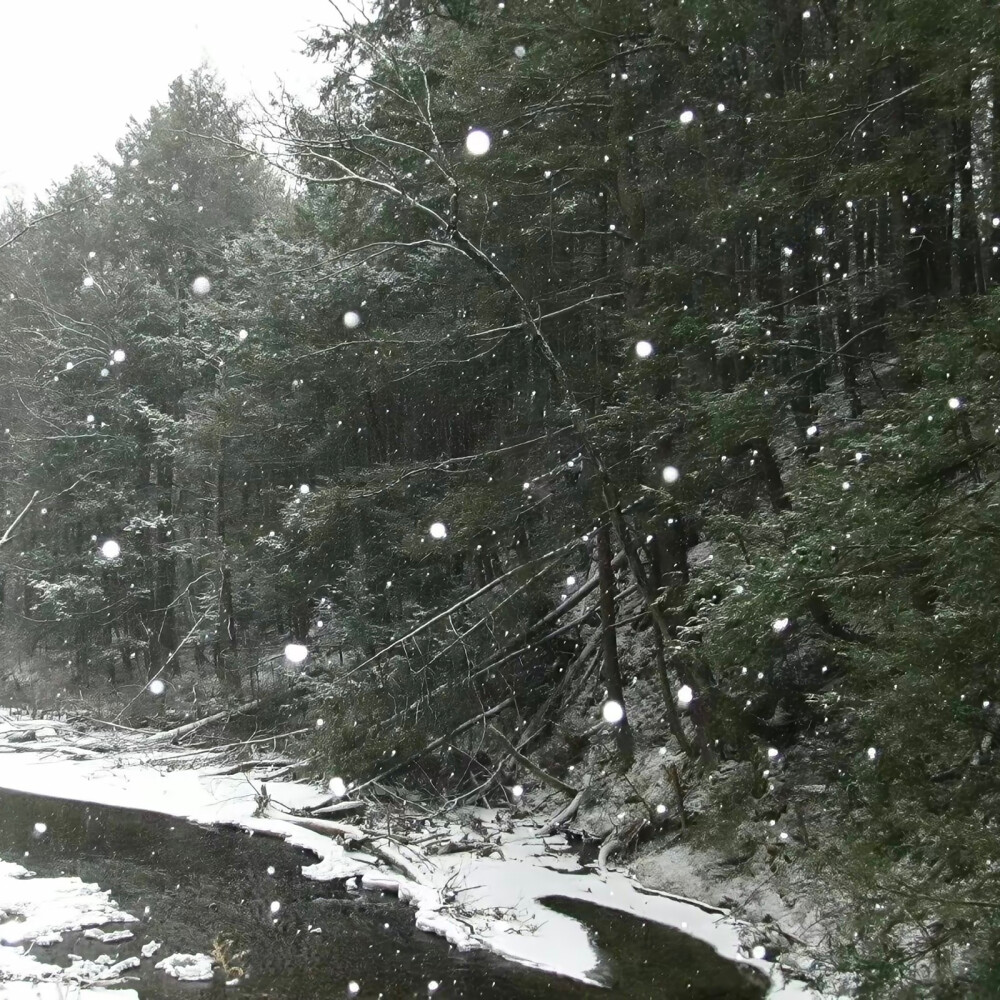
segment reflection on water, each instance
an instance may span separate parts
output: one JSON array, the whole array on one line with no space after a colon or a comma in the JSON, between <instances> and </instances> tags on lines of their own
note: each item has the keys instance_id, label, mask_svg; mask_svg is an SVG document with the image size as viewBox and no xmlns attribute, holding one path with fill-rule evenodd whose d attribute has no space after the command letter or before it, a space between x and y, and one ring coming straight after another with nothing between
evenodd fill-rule
<instances>
[{"instance_id":1,"label":"reflection on water","mask_svg":"<svg viewBox=\"0 0 1000 1000\"><path fill-rule=\"evenodd\" d=\"M247 956L239 962L248 975L243 985L228 988L216 983L182 984L152 970L153 961L144 961L136 985L143 1000L218 995L232 999L264 997L293 1000L348 996L348 982L360 983L360 998L428 997L428 982L441 984L433 997L576 998L609 995L609 991L512 965L482 952L458 953L442 939L415 930L412 913L393 898L370 892L349 892L303 879L298 869L312 858L279 842L230 830L207 830L167 817L0 792L0 859L18 861L43 876L76 875L109 890L120 907L141 918L134 941L106 947L70 931L62 944L35 950L40 960L68 964L68 953L94 958L105 952L127 958L149 939L165 942L157 958L175 952L211 952L214 940L227 937ZM677 932L575 902L559 901L552 906L585 920L608 963L600 975L615 997L755 998L761 991L737 992L743 977L708 948ZM667 986L691 981L709 989L666 992ZM270 909L275 900L282 904L275 918ZM34 832L37 823L46 824L43 836Z\"/></svg>"}]
</instances>

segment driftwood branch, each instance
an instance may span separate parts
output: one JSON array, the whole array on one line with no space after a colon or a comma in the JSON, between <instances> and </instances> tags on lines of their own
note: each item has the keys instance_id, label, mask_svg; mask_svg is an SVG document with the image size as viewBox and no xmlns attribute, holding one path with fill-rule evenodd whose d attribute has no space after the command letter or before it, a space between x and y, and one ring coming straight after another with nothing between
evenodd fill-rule
<instances>
[{"instance_id":1,"label":"driftwood branch","mask_svg":"<svg viewBox=\"0 0 1000 1000\"><path fill-rule=\"evenodd\" d=\"M589 791L589 775L583 787L577 793L573 800L537 832L536 836L541 837L550 836L566 823L570 821L577 813Z\"/></svg>"},{"instance_id":2,"label":"driftwood branch","mask_svg":"<svg viewBox=\"0 0 1000 1000\"><path fill-rule=\"evenodd\" d=\"M36 490L23 509L9 526L0 538L0 548L10 540L13 532L19 523L24 517L38 496L40 491Z\"/></svg>"},{"instance_id":3,"label":"driftwood branch","mask_svg":"<svg viewBox=\"0 0 1000 1000\"><path fill-rule=\"evenodd\" d=\"M537 777L544 783L557 790L573 796L579 794L579 789L565 782L546 771L521 752L495 727L489 726L490 730L494 735L504 746L507 752L519 763Z\"/></svg>"}]
</instances>

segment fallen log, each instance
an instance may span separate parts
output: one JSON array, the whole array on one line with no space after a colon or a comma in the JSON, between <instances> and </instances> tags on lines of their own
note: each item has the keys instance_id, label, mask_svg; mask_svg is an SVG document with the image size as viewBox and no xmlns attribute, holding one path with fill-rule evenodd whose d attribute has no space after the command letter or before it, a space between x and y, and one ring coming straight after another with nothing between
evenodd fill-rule
<instances>
[{"instance_id":1,"label":"fallen log","mask_svg":"<svg viewBox=\"0 0 1000 1000\"><path fill-rule=\"evenodd\" d=\"M494 717L513 705L515 701L514 696L510 696L495 706L462 723L444 735L432 741L423 748L410 755L402 761L383 771L352 789L356 793L362 789L376 782L382 781L406 770L422 757L446 744L456 736L478 724Z\"/></svg>"},{"instance_id":2,"label":"fallen log","mask_svg":"<svg viewBox=\"0 0 1000 1000\"><path fill-rule=\"evenodd\" d=\"M309 810L309 814L313 816L332 816L341 815L349 813L362 813L366 811L368 803L364 801L356 800L348 800L340 802L334 803L317 807Z\"/></svg>"},{"instance_id":3,"label":"fallen log","mask_svg":"<svg viewBox=\"0 0 1000 1000\"><path fill-rule=\"evenodd\" d=\"M504 746L506 750L514 759L537 777L544 783L557 790L573 796L579 794L579 789L569 784L555 776L547 772L523 754L495 727L489 726L490 730Z\"/></svg>"},{"instance_id":4,"label":"fallen log","mask_svg":"<svg viewBox=\"0 0 1000 1000\"><path fill-rule=\"evenodd\" d=\"M572 801L561 811L539 830L536 836L543 837L550 836L576 815L590 788L590 780L588 776L583 787L578 792Z\"/></svg>"},{"instance_id":5,"label":"fallen log","mask_svg":"<svg viewBox=\"0 0 1000 1000\"><path fill-rule=\"evenodd\" d=\"M266 818L279 820L291 823L324 835L340 837L348 844L365 842L369 839L369 835L359 827L324 819L296 815L272 809L267 809Z\"/></svg>"}]
</instances>

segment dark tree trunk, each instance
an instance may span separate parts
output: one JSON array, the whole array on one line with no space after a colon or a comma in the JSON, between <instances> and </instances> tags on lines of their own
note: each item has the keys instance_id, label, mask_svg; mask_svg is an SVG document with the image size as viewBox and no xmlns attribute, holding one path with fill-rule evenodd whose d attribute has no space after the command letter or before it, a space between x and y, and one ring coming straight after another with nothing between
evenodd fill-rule
<instances>
[{"instance_id":1,"label":"dark tree trunk","mask_svg":"<svg viewBox=\"0 0 1000 1000\"><path fill-rule=\"evenodd\" d=\"M616 741L618 750L626 766L630 766L634 758L634 738L627 715L617 649L615 597L616 593L612 562L610 529L603 523L597 533L598 570L600 581L600 611L603 634L602 638L603 658L603 674L609 700L616 702L622 706L623 717L616 727Z\"/></svg>"}]
</instances>

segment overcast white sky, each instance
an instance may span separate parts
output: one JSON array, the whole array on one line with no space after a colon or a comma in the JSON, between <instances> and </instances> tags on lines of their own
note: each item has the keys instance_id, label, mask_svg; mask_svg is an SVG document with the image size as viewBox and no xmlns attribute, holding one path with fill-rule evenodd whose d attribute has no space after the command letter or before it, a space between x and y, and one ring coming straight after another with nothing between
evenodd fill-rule
<instances>
[{"instance_id":1,"label":"overcast white sky","mask_svg":"<svg viewBox=\"0 0 1000 1000\"><path fill-rule=\"evenodd\" d=\"M263 97L284 79L293 91L301 94L322 77L322 70L300 53L302 36L318 23L332 23L335 12L326 0L199 0L9 0L2 4L0 67L0 200L21 194L30 197L67 175L75 164L92 160L97 155L111 156L130 115L142 120L152 104L165 98L170 81L208 60L234 96L245 96L252 91Z\"/></svg>"}]
</instances>

